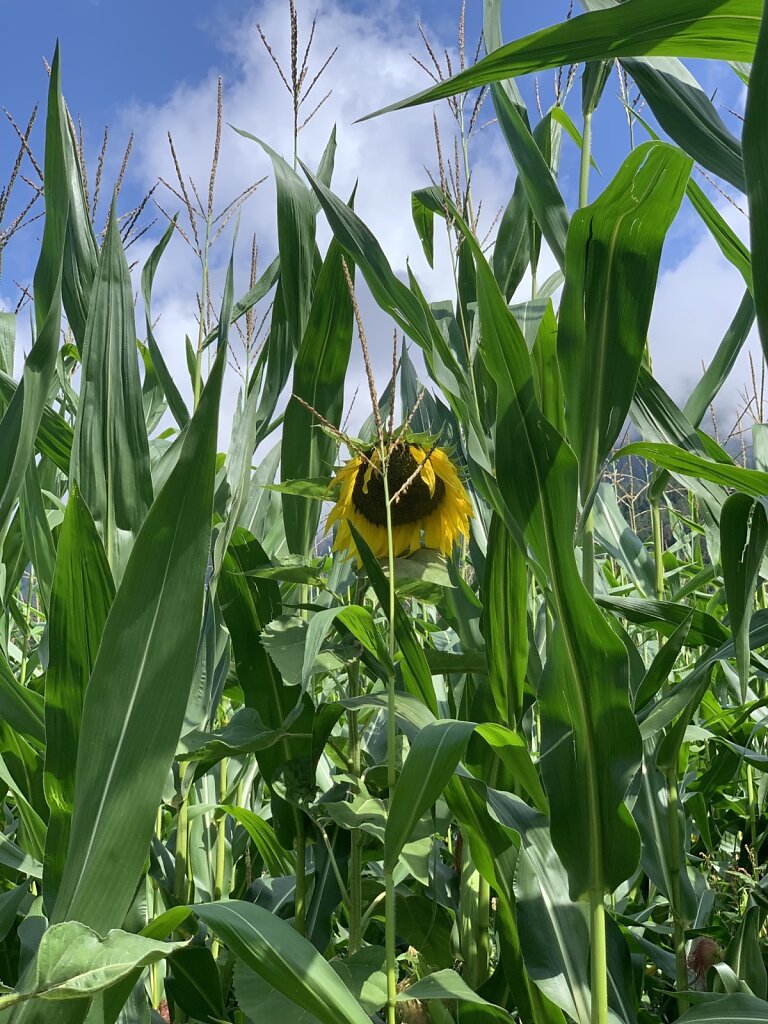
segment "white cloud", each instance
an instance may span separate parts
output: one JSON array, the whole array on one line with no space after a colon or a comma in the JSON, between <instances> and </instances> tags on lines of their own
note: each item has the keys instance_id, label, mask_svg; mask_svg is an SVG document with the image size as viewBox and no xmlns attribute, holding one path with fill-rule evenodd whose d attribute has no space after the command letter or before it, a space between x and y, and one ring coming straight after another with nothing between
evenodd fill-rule
<instances>
[{"instance_id":1,"label":"white cloud","mask_svg":"<svg viewBox=\"0 0 768 1024\"><path fill-rule=\"evenodd\" d=\"M428 268L410 217L410 192L430 182L426 168L436 167L431 107L403 111L359 124L352 123L377 108L425 87L429 80L409 55L420 47L413 9L404 18L401 5L372 6L362 16L331 2L322 6L313 47L314 71L337 44L338 52L306 102L308 112L330 87L333 93L300 136L300 156L311 166L316 166L335 122L339 136L333 190L345 199L359 179L355 208L378 239L396 272L404 274L408 259L429 299L447 298L454 292L444 229L436 223L436 268ZM256 24L260 23L284 68L288 68L286 4L273 0L260 6L235 32L227 31L227 52L222 54L225 121L255 135L290 160L293 148L290 98L260 40ZM176 185L166 134L171 131L184 174L191 175L206 200L215 118L216 74L179 86L165 102L126 110L123 122L138 129L132 171L147 188L159 174ZM275 195L270 161L258 145L224 128L217 181L217 206L222 207L259 176L270 177L243 209L236 275L236 293L245 291L251 234L255 233L264 267L276 248ZM183 335L196 333L194 309L200 274L189 251L178 238L161 261L153 297L153 313L163 312L156 334L173 370L184 379ZM478 138L484 154L476 169L475 188L482 198L486 225L511 194L513 175L509 157L500 138L488 132ZM390 366L392 326L361 287L360 296L379 381L385 385ZM231 236L220 240L213 255L215 291L219 288ZM347 400L364 379L357 353L347 383ZM452 154L451 125L444 103L439 110L446 148ZM322 215L318 221L318 238L322 249L331 237ZM180 202L167 194L161 201L170 212L179 209ZM364 392L356 403L355 423L364 416ZM136 246L132 257L142 262L150 246ZM236 380L231 378L227 406L231 414Z\"/></svg>"},{"instance_id":2,"label":"white cloud","mask_svg":"<svg viewBox=\"0 0 768 1024\"><path fill-rule=\"evenodd\" d=\"M653 374L681 406L702 374L702 364L708 365L733 318L745 288L741 275L723 256L712 237L696 214L686 205L681 214L687 249L681 260L660 274L649 334ZM716 402L719 430L724 437L733 426L744 405L743 394L745 386L752 380L748 357L751 351L758 374L762 358L757 332L754 328ZM746 217L723 199L718 205L719 212L742 238L747 238L748 228ZM711 423L708 417L703 426L709 430Z\"/></svg>"}]
</instances>

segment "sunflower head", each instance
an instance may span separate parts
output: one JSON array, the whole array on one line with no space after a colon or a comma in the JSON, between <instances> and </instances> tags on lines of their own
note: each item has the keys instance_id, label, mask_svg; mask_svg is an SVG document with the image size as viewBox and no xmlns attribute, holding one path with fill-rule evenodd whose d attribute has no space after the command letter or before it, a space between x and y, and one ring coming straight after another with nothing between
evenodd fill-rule
<instances>
[{"instance_id":1,"label":"sunflower head","mask_svg":"<svg viewBox=\"0 0 768 1024\"><path fill-rule=\"evenodd\" d=\"M394 557L410 553L423 545L449 556L459 536L469 537L469 519L473 514L470 502L457 470L446 451L407 436L391 445L386 453L386 480L390 498ZM338 487L338 498L327 520L326 532L339 523L333 549L355 555L354 541L348 525L351 521L378 559L387 555L387 516L384 475L379 448L371 446L362 449L338 471L334 482Z\"/></svg>"}]
</instances>

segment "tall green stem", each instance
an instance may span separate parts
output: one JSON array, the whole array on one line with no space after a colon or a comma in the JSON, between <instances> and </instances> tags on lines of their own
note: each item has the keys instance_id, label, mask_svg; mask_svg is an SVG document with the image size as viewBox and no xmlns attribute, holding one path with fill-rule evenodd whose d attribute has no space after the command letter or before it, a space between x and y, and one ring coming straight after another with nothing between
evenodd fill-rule
<instances>
[{"instance_id":1,"label":"tall green stem","mask_svg":"<svg viewBox=\"0 0 768 1024\"><path fill-rule=\"evenodd\" d=\"M174 877L174 892L179 903L186 904L189 899L189 889L187 873L188 859L188 795L184 793L183 784L187 766L187 762L180 762L179 767L179 786L181 793L181 804L178 812L176 842Z\"/></svg>"},{"instance_id":2,"label":"tall green stem","mask_svg":"<svg viewBox=\"0 0 768 1024\"><path fill-rule=\"evenodd\" d=\"M349 930L348 949L350 955L357 952L362 944L362 831L354 828L351 832L351 844L348 879L348 892L349 896L348 913ZM351 772L356 786L362 772L361 749L356 710L350 709L347 714L350 749ZM348 678L349 697L353 698L359 696L359 662L354 662L349 665Z\"/></svg>"},{"instance_id":3,"label":"tall green stem","mask_svg":"<svg viewBox=\"0 0 768 1024\"><path fill-rule=\"evenodd\" d=\"M602 890L591 890L590 898L591 1009L590 1020L592 1024L608 1024L608 998L606 932L604 897Z\"/></svg>"},{"instance_id":4,"label":"tall green stem","mask_svg":"<svg viewBox=\"0 0 768 1024\"><path fill-rule=\"evenodd\" d=\"M213 896L214 900L222 900L224 893L224 882L226 851L226 813L218 810L216 824L217 831L216 848L216 859ZM219 767L219 779L218 798L219 804L225 803L227 794L228 758L222 758ZM220 948L219 939L213 938L211 949L213 957L217 959Z\"/></svg>"},{"instance_id":5,"label":"tall green stem","mask_svg":"<svg viewBox=\"0 0 768 1024\"><path fill-rule=\"evenodd\" d=\"M189 792L184 793L184 779L187 767L187 762L180 762L179 767L179 785L181 796L181 804L178 812L174 874L174 893L179 904L188 904L190 900L190 887L188 873L188 858L189 836L188 802ZM183 1024L187 1019L187 1014L177 1005L175 1019L179 1024ZM176 937L182 939L187 937L180 933Z\"/></svg>"},{"instance_id":6,"label":"tall green stem","mask_svg":"<svg viewBox=\"0 0 768 1024\"><path fill-rule=\"evenodd\" d=\"M682 914L682 895L680 873L682 858L679 825L679 799L676 767L672 766L666 769L668 824L668 840L670 859L670 899L673 922L673 937L675 952L676 980L676 989L679 993L689 988L686 951L685 924ZM687 1000L678 1000L678 1011L681 1015L688 1009Z\"/></svg>"},{"instance_id":7,"label":"tall green stem","mask_svg":"<svg viewBox=\"0 0 768 1024\"><path fill-rule=\"evenodd\" d=\"M295 902L295 927L299 934L304 935L306 928L306 838L305 821L303 813L299 811L297 825L296 850L296 879Z\"/></svg>"},{"instance_id":8,"label":"tall green stem","mask_svg":"<svg viewBox=\"0 0 768 1024\"><path fill-rule=\"evenodd\" d=\"M591 143L592 133L591 129L592 119L592 111L584 113L580 168L579 193L579 207L585 207L588 203L588 192L589 174L591 155Z\"/></svg>"},{"instance_id":9,"label":"tall green stem","mask_svg":"<svg viewBox=\"0 0 768 1024\"><path fill-rule=\"evenodd\" d=\"M394 672L395 640L394 629L396 602L392 519L388 479L387 461L384 440L381 436L380 441L381 468L386 510L386 521L388 545L389 591L389 616L388 639L389 661L387 684L387 778L390 804L395 789L396 775L395 679ZM397 969L396 952L396 923L395 888L392 868L387 869L385 860L385 949L387 984L387 1024L396 1024Z\"/></svg>"},{"instance_id":10,"label":"tall green stem","mask_svg":"<svg viewBox=\"0 0 768 1024\"><path fill-rule=\"evenodd\" d=\"M592 111L587 111L584 115L580 167L579 190L579 208L585 207L588 203L590 161L591 157L591 131ZM591 595L594 591L594 527L592 511L590 511L585 521L582 537L582 577L585 587ZM589 476L590 486L597 471L596 438L594 438L594 458L590 457L588 464L592 470ZM586 500L587 486L581 499Z\"/></svg>"},{"instance_id":11,"label":"tall green stem","mask_svg":"<svg viewBox=\"0 0 768 1024\"><path fill-rule=\"evenodd\" d=\"M660 510L658 500L651 501L652 526L655 568L655 590L657 600L662 600L664 593L663 539L661 525Z\"/></svg>"},{"instance_id":12,"label":"tall green stem","mask_svg":"<svg viewBox=\"0 0 768 1024\"><path fill-rule=\"evenodd\" d=\"M223 898L226 845L226 815L223 811L219 813L217 823L217 838L216 861L214 884L214 900L219 900ZM219 804L226 803L227 788L228 758L222 758L219 767Z\"/></svg>"}]
</instances>

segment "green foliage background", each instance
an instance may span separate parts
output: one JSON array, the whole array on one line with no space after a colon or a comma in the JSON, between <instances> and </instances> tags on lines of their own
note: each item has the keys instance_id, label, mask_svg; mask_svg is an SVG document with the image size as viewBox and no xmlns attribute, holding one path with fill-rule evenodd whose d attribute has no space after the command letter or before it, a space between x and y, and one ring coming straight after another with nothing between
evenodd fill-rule
<instances>
[{"instance_id":1,"label":"green foliage background","mask_svg":"<svg viewBox=\"0 0 768 1024\"><path fill-rule=\"evenodd\" d=\"M145 1024L162 1020L212 1022L520 1021L524 1024L646 1024L768 1020L766 746L768 470L764 424L754 424L754 466L742 465L699 427L755 321L768 354L768 17L760 0L585 0L587 12L525 39L501 44L499 0L484 0L485 57L459 74L387 110L449 98L461 121L486 86L518 176L490 255L476 235L471 189L413 185L413 223L431 264L437 223L450 243L457 293L430 305L413 275L402 282L349 200L333 193L334 134L317 169L267 150L276 180L279 258L235 301L231 260L220 310L188 345L189 386L173 380L152 333L151 292L157 266L179 223L174 220L141 271L146 337L137 342L131 278L115 204L103 240L94 234L73 126L62 97L60 54L52 62L45 140L45 227L34 282L34 341L18 381L12 377L16 318L0 315L0 1018L14 1023ZM360 569L316 542L335 462L355 320L354 278L365 284L405 338L381 413L450 444L475 506L471 540L447 560L430 551L379 563L359 539ZM712 362L680 410L653 377L646 345L662 246L686 196L744 282L744 298ZM592 119L615 59L634 81L668 139L640 142L591 204L587 203ZM228 452L215 450L231 330L270 308L266 344L250 361ZM731 135L680 58L727 60L749 85L742 140ZM557 103L534 125L514 81L518 74L579 64L582 106L578 127ZM750 247L737 237L690 175L695 162L748 196ZM559 140L565 130L581 149L580 206L569 211L558 189ZM208 208L200 207L201 309L208 309L214 166ZM620 482L620 469L639 456L649 468L643 508ZM559 264L549 281L535 283L542 242ZM509 304L528 271L535 282L530 300ZM334 233L325 254L315 240L320 216ZM418 346L429 380L420 382L407 346ZM621 450L628 417L638 439Z\"/></svg>"}]
</instances>

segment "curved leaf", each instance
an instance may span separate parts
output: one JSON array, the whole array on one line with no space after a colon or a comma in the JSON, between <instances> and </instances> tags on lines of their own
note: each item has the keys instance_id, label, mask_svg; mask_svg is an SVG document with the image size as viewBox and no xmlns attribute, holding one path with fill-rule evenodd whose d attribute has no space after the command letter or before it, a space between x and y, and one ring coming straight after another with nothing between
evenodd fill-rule
<instances>
[{"instance_id":1,"label":"curved leaf","mask_svg":"<svg viewBox=\"0 0 768 1024\"><path fill-rule=\"evenodd\" d=\"M194 913L250 968L295 1004L302 1007L324 1024L369 1024L367 1016L334 970L308 941L298 934L290 925L273 914L253 904L240 901L222 901L193 906Z\"/></svg>"},{"instance_id":2,"label":"curved leaf","mask_svg":"<svg viewBox=\"0 0 768 1024\"><path fill-rule=\"evenodd\" d=\"M500 47L468 69L411 97L378 110L367 117L453 96L480 86L536 71L591 60L654 55L751 61L754 55L760 21L761 0L679 0L672 6L665 0L628 0L615 8L584 14Z\"/></svg>"}]
</instances>

